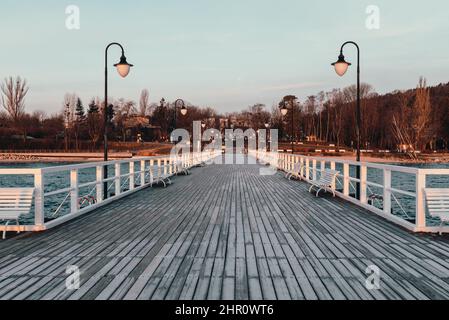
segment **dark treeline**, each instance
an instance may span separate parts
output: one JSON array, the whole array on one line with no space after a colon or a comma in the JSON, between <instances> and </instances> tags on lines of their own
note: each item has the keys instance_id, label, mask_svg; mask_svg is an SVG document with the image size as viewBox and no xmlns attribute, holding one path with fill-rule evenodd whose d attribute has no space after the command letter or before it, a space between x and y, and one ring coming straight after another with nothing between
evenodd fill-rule
<instances>
[{"instance_id":1,"label":"dark treeline","mask_svg":"<svg viewBox=\"0 0 449 320\"><path fill-rule=\"evenodd\" d=\"M293 139L313 141L319 143L333 143L339 146L352 147L355 142L355 124L356 90L355 85L345 88L319 93L301 100L293 95L286 96L276 105L272 106L271 110L262 104L256 104L241 112L220 114L210 107L199 107L186 102L188 112L184 117L180 114L178 105L176 125L174 103L163 100L157 103L150 103L148 90L142 90L139 102L125 99L110 99L111 103L107 109L110 126L109 139L120 142L136 142L136 137L145 131L142 141L157 141L166 142L173 127L191 129L193 121L201 121L209 128L215 128L223 130L227 128L245 128L262 129L266 125L279 130L280 139L290 140L293 127ZM402 148L409 152L447 149L449 138L449 124L447 120L449 115L449 84L443 84L433 87L427 87L425 79L420 79L416 88L404 91L397 91L383 95L377 94L369 84L361 84L362 104L362 117L361 134L362 148L398 150ZM27 113L25 109L25 100L28 90L27 82L19 77L15 78L10 77L4 80L0 88L1 99L0 124L0 149L39 149L94 150L102 148L104 104L100 98L92 98L85 102L75 94L66 94L63 99L61 110L58 114L48 115L42 111ZM286 115L281 115L280 106L287 106L289 111Z\"/></svg>"},{"instance_id":2,"label":"dark treeline","mask_svg":"<svg viewBox=\"0 0 449 320\"><path fill-rule=\"evenodd\" d=\"M27 81L19 77L14 79L11 77L4 80L0 88L1 99L0 122L0 149L21 149L96 150L102 147L104 128L104 113L106 109L109 124L108 137L110 141L123 142L136 142L140 136L142 141L153 141L168 142L169 134L175 127L181 128L192 129L192 124L195 120L207 123L209 127L213 127L215 123L219 123L219 116L212 108L195 106L187 102L188 113L182 117L177 107L177 120L175 125L174 103L162 100L158 103L150 103L148 90L142 90L139 103L123 98L117 99L109 98L110 103L108 108L104 108L104 101L97 97L93 97L85 104L77 94L65 94L60 112L49 116L43 111L36 111L28 114L25 109L25 98L28 91Z\"/></svg>"},{"instance_id":3,"label":"dark treeline","mask_svg":"<svg viewBox=\"0 0 449 320\"><path fill-rule=\"evenodd\" d=\"M404 91L397 91L383 95L377 94L369 84L361 84L361 91L362 100L361 105L362 120L361 127L361 138L362 148L371 149L382 149L397 150L401 148L408 152L447 149L449 140L449 84L443 84L433 87L427 87L425 79L420 79L417 88ZM356 139L356 101L357 93L355 85L342 89L335 89L329 92L320 92L301 101L295 96L286 96L280 101L279 105L273 106L270 116L271 127L279 129L280 136L286 139L290 139L292 128L291 107L295 110L293 114L293 134L295 139L333 143L339 146L354 146ZM280 108L286 104L289 110L284 117L280 112Z\"/></svg>"}]
</instances>

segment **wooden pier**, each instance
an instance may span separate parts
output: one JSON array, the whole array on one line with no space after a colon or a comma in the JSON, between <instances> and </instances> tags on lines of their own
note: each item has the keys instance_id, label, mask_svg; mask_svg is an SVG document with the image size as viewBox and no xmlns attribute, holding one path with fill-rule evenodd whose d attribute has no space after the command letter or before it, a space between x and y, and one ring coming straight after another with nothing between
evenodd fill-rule
<instances>
[{"instance_id":1,"label":"wooden pier","mask_svg":"<svg viewBox=\"0 0 449 320\"><path fill-rule=\"evenodd\" d=\"M413 234L361 208L337 198L326 196L318 198L307 192L307 183L284 180L283 175L261 176L258 165L212 165L202 168L194 168L191 176L180 176L173 179L174 184L166 188L147 188L45 232L24 234L0 242L0 299L245 299L449 299L449 242L447 237ZM67 290L66 285L66 268L71 265L77 266L81 273L79 290ZM366 268L376 265L380 270L380 287L377 291L366 288Z\"/></svg>"}]
</instances>

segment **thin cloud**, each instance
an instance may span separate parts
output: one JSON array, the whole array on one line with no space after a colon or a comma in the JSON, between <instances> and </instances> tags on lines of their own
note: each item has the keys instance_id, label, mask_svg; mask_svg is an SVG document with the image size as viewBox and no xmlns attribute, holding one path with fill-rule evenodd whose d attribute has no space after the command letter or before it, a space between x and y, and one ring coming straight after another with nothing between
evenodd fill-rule
<instances>
[{"instance_id":1,"label":"thin cloud","mask_svg":"<svg viewBox=\"0 0 449 320\"><path fill-rule=\"evenodd\" d=\"M261 91L274 91L287 90L300 89L318 87L324 85L324 83L322 82L306 82L302 83L286 84L270 86L261 88Z\"/></svg>"}]
</instances>

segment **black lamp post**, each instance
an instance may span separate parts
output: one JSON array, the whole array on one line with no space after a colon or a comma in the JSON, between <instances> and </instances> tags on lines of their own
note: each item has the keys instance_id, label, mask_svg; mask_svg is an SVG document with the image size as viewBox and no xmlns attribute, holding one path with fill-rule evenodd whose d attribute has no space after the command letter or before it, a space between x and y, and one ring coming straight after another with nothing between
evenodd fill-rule
<instances>
[{"instance_id":1,"label":"black lamp post","mask_svg":"<svg viewBox=\"0 0 449 320\"><path fill-rule=\"evenodd\" d=\"M178 102L182 103L181 104L181 107L179 108L182 115L184 116L187 114L188 110L185 105L185 103L183 99L177 99L174 103L174 124L173 131L176 129L177 125L177 118L178 106Z\"/></svg>"},{"instance_id":2,"label":"black lamp post","mask_svg":"<svg viewBox=\"0 0 449 320\"><path fill-rule=\"evenodd\" d=\"M345 58L343 54L343 49L347 44L351 44L355 46L357 50L357 95L356 118L356 148L357 150L356 161L359 162L361 161L361 137L360 133L361 129L361 107L360 84L360 49L357 43L349 41L344 43L341 47L340 54L337 62L331 64L335 67L336 72L339 76L343 76L347 71L351 63L345 61ZM358 183L356 190L356 198L360 200L360 183ZM356 171L357 179L360 179L360 166L356 166Z\"/></svg>"},{"instance_id":3,"label":"black lamp post","mask_svg":"<svg viewBox=\"0 0 449 320\"><path fill-rule=\"evenodd\" d=\"M266 150L267 152L270 151L271 143L271 139L270 135L271 133L269 127L270 129L270 123L268 122L265 123L266 133L267 131L266 137L267 141L266 146Z\"/></svg>"},{"instance_id":4,"label":"black lamp post","mask_svg":"<svg viewBox=\"0 0 449 320\"><path fill-rule=\"evenodd\" d=\"M293 98L288 101L290 101L291 113L291 149L292 147L291 153L294 154L294 110L295 112L294 104L294 100ZM280 108L281 114L284 116L286 116L288 112L287 102L285 101L286 100L282 101Z\"/></svg>"},{"instance_id":5,"label":"black lamp post","mask_svg":"<svg viewBox=\"0 0 449 320\"><path fill-rule=\"evenodd\" d=\"M128 63L124 54L124 49L122 45L118 43L114 42L108 45L105 50L105 101L103 113L104 121L104 162L108 161L108 126L109 120L108 91L108 51L110 47L115 45L121 47L122 54L119 62L113 65L117 68L117 70L120 76L124 78L129 74L130 68L134 66ZM103 196L105 200L108 197L107 182L104 182L103 191ZM104 167L104 179L108 179L108 168L106 164Z\"/></svg>"}]
</instances>

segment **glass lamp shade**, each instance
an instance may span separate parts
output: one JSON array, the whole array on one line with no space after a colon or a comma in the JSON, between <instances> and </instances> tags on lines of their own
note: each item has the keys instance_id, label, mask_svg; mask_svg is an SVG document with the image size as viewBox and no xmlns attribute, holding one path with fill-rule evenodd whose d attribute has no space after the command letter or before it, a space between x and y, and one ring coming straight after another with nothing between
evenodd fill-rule
<instances>
[{"instance_id":1,"label":"glass lamp shade","mask_svg":"<svg viewBox=\"0 0 449 320\"><path fill-rule=\"evenodd\" d=\"M269 123L265 123L265 127L268 128L269 127Z\"/></svg>"},{"instance_id":2,"label":"glass lamp shade","mask_svg":"<svg viewBox=\"0 0 449 320\"><path fill-rule=\"evenodd\" d=\"M288 112L288 109L286 107L282 107L284 108L281 108L281 113L284 117Z\"/></svg>"},{"instance_id":3,"label":"glass lamp shade","mask_svg":"<svg viewBox=\"0 0 449 320\"><path fill-rule=\"evenodd\" d=\"M181 113L184 117L186 115L188 111L186 107L183 106L181 109Z\"/></svg>"},{"instance_id":4,"label":"glass lamp shade","mask_svg":"<svg viewBox=\"0 0 449 320\"><path fill-rule=\"evenodd\" d=\"M348 63L344 63L340 62L341 63L337 63L334 65L336 73L340 76L342 76L347 72L349 65Z\"/></svg>"},{"instance_id":5,"label":"glass lamp shade","mask_svg":"<svg viewBox=\"0 0 449 320\"><path fill-rule=\"evenodd\" d=\"M117 69L118 72L120 76L124 78L129 74L131 66L132 68L133 66L133 65L128 63L125 56L122 56L119 63L118 63L114 65Z\"/></svg>"},{"instance_id":6,"label":"glass lamp shade","mask_svg":"<svg viewBox=\"0 0 449 320\"><path fill-rule=\"evenodd\" d=\"M340 55L337 62L333 63L332 65L334 66L336 73L340 76L342 76L347 72L348 68L351 64L351 63L346 62L344 56L342 55Z\"/></svg>"}]
</instances>

